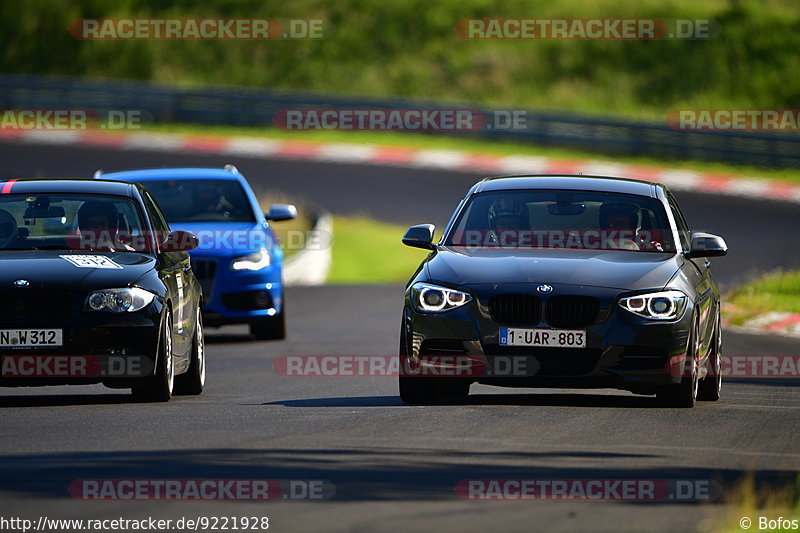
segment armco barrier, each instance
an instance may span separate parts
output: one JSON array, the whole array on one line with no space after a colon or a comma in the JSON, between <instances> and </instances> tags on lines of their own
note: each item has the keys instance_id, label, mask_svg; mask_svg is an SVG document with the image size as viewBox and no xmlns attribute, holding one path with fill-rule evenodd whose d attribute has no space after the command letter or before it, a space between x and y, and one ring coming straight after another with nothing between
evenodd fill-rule
<instances>
[{"instance_id":1,"label":"armco barrier","mask_svg":"<svg viewBox=\"0 0 800 533\"><path fill-rule=\"evenodd\" d=\"M140 111L150 120L161 123L175 122L214 125L231 125L273 127L276 113L290 109L451 109L455 106L480 112L490 127L468 132L438 131L430 135L455 135L474 138L503 139L548 146L583 149L606 154L635 154L670 159L694 159L773 167L800 168L800 133L756 132L685 131L668 127L666 114L663 123L644 123L612 118L602 118L538 110L521 110L527 118L526 127L519 129L503 129L496 119L498 115L513 110L482 107L469 104L386 98L348 97L297 91L228 87L182 88L148 82L23 75L0 75L0 109L89 109L97 111Z\"/></svg>"}]
</instances>

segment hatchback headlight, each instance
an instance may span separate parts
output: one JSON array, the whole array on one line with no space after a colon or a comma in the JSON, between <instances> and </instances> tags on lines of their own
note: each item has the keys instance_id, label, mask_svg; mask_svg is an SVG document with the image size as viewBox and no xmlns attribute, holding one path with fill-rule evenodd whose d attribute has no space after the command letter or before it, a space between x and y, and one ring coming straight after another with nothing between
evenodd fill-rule
<instances>
[{"instance_id":1,"label":"hatchback headlight","mask_svg":"<svg viewBox=\"0 0 800 533\"><path fill-rule=\"evenodd\" d=\"M663 291L633 296L622 298L618 304L628 311L644 318L658 320L674 320L681 317L686 307L687 300L687 296L680 291L674 290Z\"/></svg>"},{"instance_id":2,"label":"hatchback headlight","mask_svg":"<svg viewBox=\"0 0 800 533\"><path fill-rule=\"evenodd\" d=\"M146 290L136 287L131 288L126 288L99 290L91 292L87 298L85 308L91 311L107 311L119 313L126 312L134 312L144 308L152 302L156 295Z\"/></svg>"},{"instance_id":3,"label":"hatchback headlight","mask_svg":"<svg viewBox=\"0 0 800 533\"><path fill-rule=\"evenodd\" d=\"M415 307L418 311L429 312L443 312L463 306L473 299L468 293L435 285L421 282L415 284L412 288L412 300Z\"/></svg>"},{"instance_id":4,"label":"hatchback headlight","mask_svg":"<svg viewBox=\"0 0 800 533\"><path fill-rule=\"evenodd\" d=\"M231 262L231 269L234 271L253 271L262 269L268 267L271 263L270 255L268 250L263 248L258 252L236 258Z\"/></svg>"}]
</instances>

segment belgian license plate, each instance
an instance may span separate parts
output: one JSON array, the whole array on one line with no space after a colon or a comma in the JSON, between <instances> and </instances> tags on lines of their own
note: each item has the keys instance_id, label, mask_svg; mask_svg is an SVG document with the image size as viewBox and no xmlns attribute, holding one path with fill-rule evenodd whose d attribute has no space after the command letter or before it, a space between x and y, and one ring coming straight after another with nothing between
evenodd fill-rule
<instances>
[{"instance_id":1,"label":"belgian license plate","mask_svg":"<svg viewBox=\"0 0 800 533\"><path fill-rule=\"evenodd\" d=\"M511 346L551 347L556 348L586 348L586 330L536 329L512 328L501 328L499 345Z\"/></svg>"},{"instance_id":2,"label":"belgian license plate","mask_svg":"<svg viewBox=\"0 0 800 533\"><path fill-rule=\"evenodd\" d=\"M0 331L0 347L27 347L50 346L58 347L63 346L63 329L4 329Z\"/></svg>"}]
</instances>

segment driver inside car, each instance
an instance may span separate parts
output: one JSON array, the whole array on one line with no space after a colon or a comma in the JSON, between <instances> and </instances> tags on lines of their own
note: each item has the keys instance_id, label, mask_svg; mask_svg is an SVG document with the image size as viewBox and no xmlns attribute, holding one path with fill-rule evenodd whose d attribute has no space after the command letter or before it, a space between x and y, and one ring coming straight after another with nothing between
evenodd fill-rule
<instances>
[{"instance_id":1,"label":"driver inside car","mask_svg":"<svg viewBox=\"0 0 800 533\"><path fill-rule=\"evenodd\" d=\"M105 202L87 201L82 204L77 213L78 223L78 229L81 239L81 247L97 251L136 251L131 245L124 242L130 236L119 233L119 213L113 204Z\"/></svg>"},{"instance_id":2,"label":"driver inside car","mask_svg":"<svg viewBox=\"0 0 800 533\"><path fill-rule=\"evenodd\" d=\"M515 199L502 198L492 203L489 209L488 220L492 238L497 245L504 246L519 246L524 240L524 233L530 233L531 228L528 209L526 205L520 201Z\"/></svg>"},{"instance_id":3,"label":"driver inside car","mask_svg":"<svg viewBox=\"0 0 800 533\"><path fill-rule=\"evenodd\" d=\"M600 226L607 235L609 241L615 244L616 249L631 250L640 250L640 247L636 240L639 228L639 210L638 206L627 204L606 202L600 206Z\"/></svg>"}]
</instances>

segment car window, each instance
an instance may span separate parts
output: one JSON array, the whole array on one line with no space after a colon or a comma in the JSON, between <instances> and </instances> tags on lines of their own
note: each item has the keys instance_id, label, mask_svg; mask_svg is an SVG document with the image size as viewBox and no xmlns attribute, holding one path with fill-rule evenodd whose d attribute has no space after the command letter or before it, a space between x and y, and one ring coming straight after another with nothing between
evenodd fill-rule
<instances>
[{"instance_id":1,"label":"car window","mask_svg":"<svg viewBox=\"0 0 800 533\"><path fill-rule=\"evenodd\" d=\"M256 222L255 217L249 200L241 184L235 180L191 179L179 180L148 180L142 183L154 197L165 216L168 222L210 222L217 221Z\"/></svg>"},{"instance_id":2,"label":"car window","mask_svg":"<svg viewBox=\"0 0 800 533\"><path fill-rule=\"evenodd\" d=\"M128 197L82 194L8 194L0 196L0 250L34 250L51 249L55 250L124 251L139 251L146 247L143 239L145 226L138 205Z\"/></svg>"},{"instance_id":3,"label":"car window","mask_svg":"<svg viewBox=\"0 0 800 533\"><path fill-rule=\"evenodd\" d=\"M649 252L676 252L671 229L662 203L656 199L644 196L588 191L550 190L513 190L486 192L474 195L467 202L449 234L445 244L452 246L483 246L625 250Z\"/></svg>"}]
</instances>

